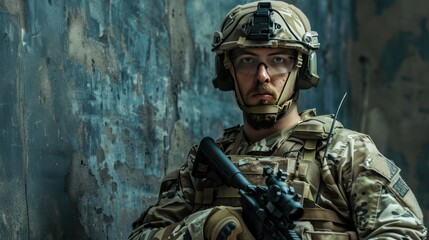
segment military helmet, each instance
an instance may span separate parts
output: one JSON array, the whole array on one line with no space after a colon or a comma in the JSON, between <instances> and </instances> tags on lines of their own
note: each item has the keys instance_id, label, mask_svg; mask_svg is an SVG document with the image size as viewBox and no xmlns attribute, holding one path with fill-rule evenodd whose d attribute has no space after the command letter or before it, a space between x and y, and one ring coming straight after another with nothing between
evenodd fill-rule
<instances>
[{"instance_id":1,"label":"military helmet","mask_svg":"<svg viewBox=\"0 0 429 240\"><path fill-rule=\"evenodd\" d=\"M302 11L293 5L280 1L259 1L243 5L239 5L232 9L225 17L221 26L221 30L214 33L212 49L216 54L216 75L213 81L214 86L222 91L234 90L234 81L229 70L228 61L224 56L231 50L237 48L259 47L286 48L296 49L298 53L297 66L299 69L296 75L295 85L295 89L306 89L317 86L318 81L316 55L314 51L319 48L318 36L317 32L311 30L309 21Z\"/></svg>"}]
</instances>

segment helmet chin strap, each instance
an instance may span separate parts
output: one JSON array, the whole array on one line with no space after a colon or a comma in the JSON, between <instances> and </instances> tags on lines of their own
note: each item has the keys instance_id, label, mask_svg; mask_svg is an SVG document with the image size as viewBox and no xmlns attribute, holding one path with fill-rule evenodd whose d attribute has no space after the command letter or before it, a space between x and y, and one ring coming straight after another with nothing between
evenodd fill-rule
<instances>
[{"instance_id":1,"label":"helmet chin strap","mask_svg":"<svg viewBox=\"0 0 429 240\"><path fill-rule=\"evenodd\" d=\"M240 108L243 112L255 114L272 114L285 113L289 110L292 103L294 99L294 92L295 94L294 88L295 80L298 72L298 68L294 67L287 77L286 82L280 94L278 99L275 104L271 104L254 106L249 106L244 103L243 97L236 79L235 71L233 67L229 69L234 77L234 81L236 92L235 90L236 98L237 102Z\"/></svg>"}]
</instances>

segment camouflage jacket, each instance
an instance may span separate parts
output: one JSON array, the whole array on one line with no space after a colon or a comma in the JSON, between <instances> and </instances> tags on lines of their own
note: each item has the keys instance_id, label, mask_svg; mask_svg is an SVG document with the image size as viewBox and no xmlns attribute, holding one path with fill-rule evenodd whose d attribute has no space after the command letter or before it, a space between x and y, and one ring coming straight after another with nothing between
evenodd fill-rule
<instances>
[{"instance_id":1,"label":"camouflage jacket","mask_svg":"<svg viewBox=\"0 0 429 240\"><path fill-rule=\"evenodd\" d=\"M248 143L244 137L242 127L227 129L223 137L216 141L227 155L245 157L256 159L247 169L257 169L263 159L280 163L279 168L288 169L289 176L288 181L302 189L301 193L304 197L304 217L297 223L296 230L302 239L426 239L427 230L423 225L423 215L413 193L399 174L400 170L395 164L380 153L369 136L343 128L340 122L336 124L324 159L328 133L332 124L332 118L328 116L315 116L315 111L307 111L301 115L302 122L290 129L286 129L252 144ZM185 163L180 169L166 176L162 184L158 202L147 210L133 225L134 231L129 239L189 239L203 239L204 219L211 207L219 205L239 206L238 195L223 187L203 187L200 180L191 177L192 165L198 146L193 146ZM245 166L241 171L246 172Z\"/></svg>"}]
</instances>

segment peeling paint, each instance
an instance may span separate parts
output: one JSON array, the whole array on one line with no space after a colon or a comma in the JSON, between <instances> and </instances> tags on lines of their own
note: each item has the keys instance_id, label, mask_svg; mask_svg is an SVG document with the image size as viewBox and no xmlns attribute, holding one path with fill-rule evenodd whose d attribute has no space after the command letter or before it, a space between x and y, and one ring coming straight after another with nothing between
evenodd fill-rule
<instances>
[{"instance_id":1,"label":"peeling paint","mask_svg":"<svg viewBox=\"0 0 429 240\"><path fill-rule=\"evenodd\" d=\"M189 24L187 20L186 7L185 0L178 0L176 1L168 1L168 27L170 39L171 59L171 75L173 81L179 81L187 83L192 79L192 72L194 64L194 56L193 39L190 30Z\"/></svg>"},{"instance_id":2,"label":"peeling paint","mask_svg":"<svg viewBox=\"0 0 429 240\"><path fill-rule=\"evenodd\" d=\"M18 26L19 29L26 29L27 27L27 17L25 7L24 0L5 0L0 2L0 11L3 12L3 11L8 12L13 16L12 19L11 19L15 26Z\"/></svg>"},{"instance_id":3,"label":"peeling paint","mask_svg":"<svg viewBox=\"0 0 429 240\"><path fill-rule=\"evenodd\" d=\"M40 79L40 88L39 101L40 105L50 107L52 106L52 93L51 82L50 82L48 69L46 63L47 65L48 60L46 61L42 61L38 69L38 79Z\"/></svg>"},{"instance_id":4,"label":"peeling paint","mask_svg":"<svg viewBox=\"0 0 429 240\"><path fill-rule=\"evenodd\" d=\"M75 10L70 10L67 15L68 28L67 36L68 44L67 52L71 59L83 65L87 71L95 74L98 70L103 74L111 76L111 80L117 79L119 74L119 64L115 53L101 43L87 37L87 21L85 15L80 8Z\"/></svg>"}]
</instances>

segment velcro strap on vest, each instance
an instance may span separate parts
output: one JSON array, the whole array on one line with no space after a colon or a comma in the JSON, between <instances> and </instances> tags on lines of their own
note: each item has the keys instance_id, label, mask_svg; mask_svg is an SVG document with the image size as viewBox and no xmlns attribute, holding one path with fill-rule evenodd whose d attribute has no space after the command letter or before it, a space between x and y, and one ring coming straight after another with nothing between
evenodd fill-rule
<instances>
[{"instance_id":1,"label":"velcro strap on vest","mask_svg":"<svg viewBox=\"0 0 429 240\"><path fill-rule=\"evenodd\" d=\"M194 202L197 204L211 204L213 201L213 193L214 189L212 188L204 188L203 191L201 191L197 190L195 193L195 198Z\"/></svg>"},{"instance_id":2,"label":"velcro strap on vest","mask_svg":"<svg viewBox=\"0 0 429 240\"><path fill-rule=\"evenodd\" d=\"M340 224L347 224L347 221L346 221L340 216L335 212L331 210L320 208L304 208L304 212L303 217L299 220L302 221L327 221Z\"/></svg>"},{"instance_id":3,"label":"velcro strap on vest","mask_svg":"<svg viewBox=\"0 0 429 240\"><path fill-rule=\"evenodd\" d=\"M308 234L310 234L312 240L333 240L331 239L340 240L358 240L357 234L354 232L349 231L342 233L337 232L321 231L309 231Z\"/></svg>"},{"instance_id":4,"label":"velcro strap on vest","mask_svg":"<svg viewBox=\"0 0 429 240\"><path fill-rule=\"evenodd\" d=\"M237 188L231 187L221 187L217 193L216 197L219 198L240 198L239 190Z\"/></svg>"},{"instance_id":5,"label":"velcro strap on vest","mask_svg":"<svg viewBox=\"0 0 429 240\"><path fill-rule=\"evenodd\" d=\"M304 199L308 199L314 202L314 199L311 192L310 188L310 184L302 181L296 180L293 181L293 186L295 190L296 193L302 196L301 201L302 205L304 200Z\"/></svg>"},{"instance_id":6,"label":"velcro strap on vest","mask_svg":"<svg viewBox=\"0 0 429 240\"><path fill-rule=\"evenodd\" d=\"M205 188L204 191L196 191L195 194L195 198L194 202L197 204L212 204L215 198L217 199L224 198L240 198L239 191L237 188L231 187L222 186L216 189L212 188Z\"/></svg>"},{"instance_id":7,"label":"velcro strap on vest","mask_svg":"<svg viewBox=\"0 0 429 240\"><path fill-rule=\"evenodd\" d=\"M316 152L317 140L315 139L309 139L305 141L303 155L303 160L307 160L311 161L316 159Z\"/></svg>"},{"instance_id":8,"label":"velcro strap on vest","mask_svg":"<svg viewBox=\"0 0 429 240\"><path fill-rule=\"evenodd\" d=\"M286 172L289 174L295 174L295 172L297 168L296 165L297 167L297 163L296 159L288 159Z\"/></svg>"}]
</instances>

